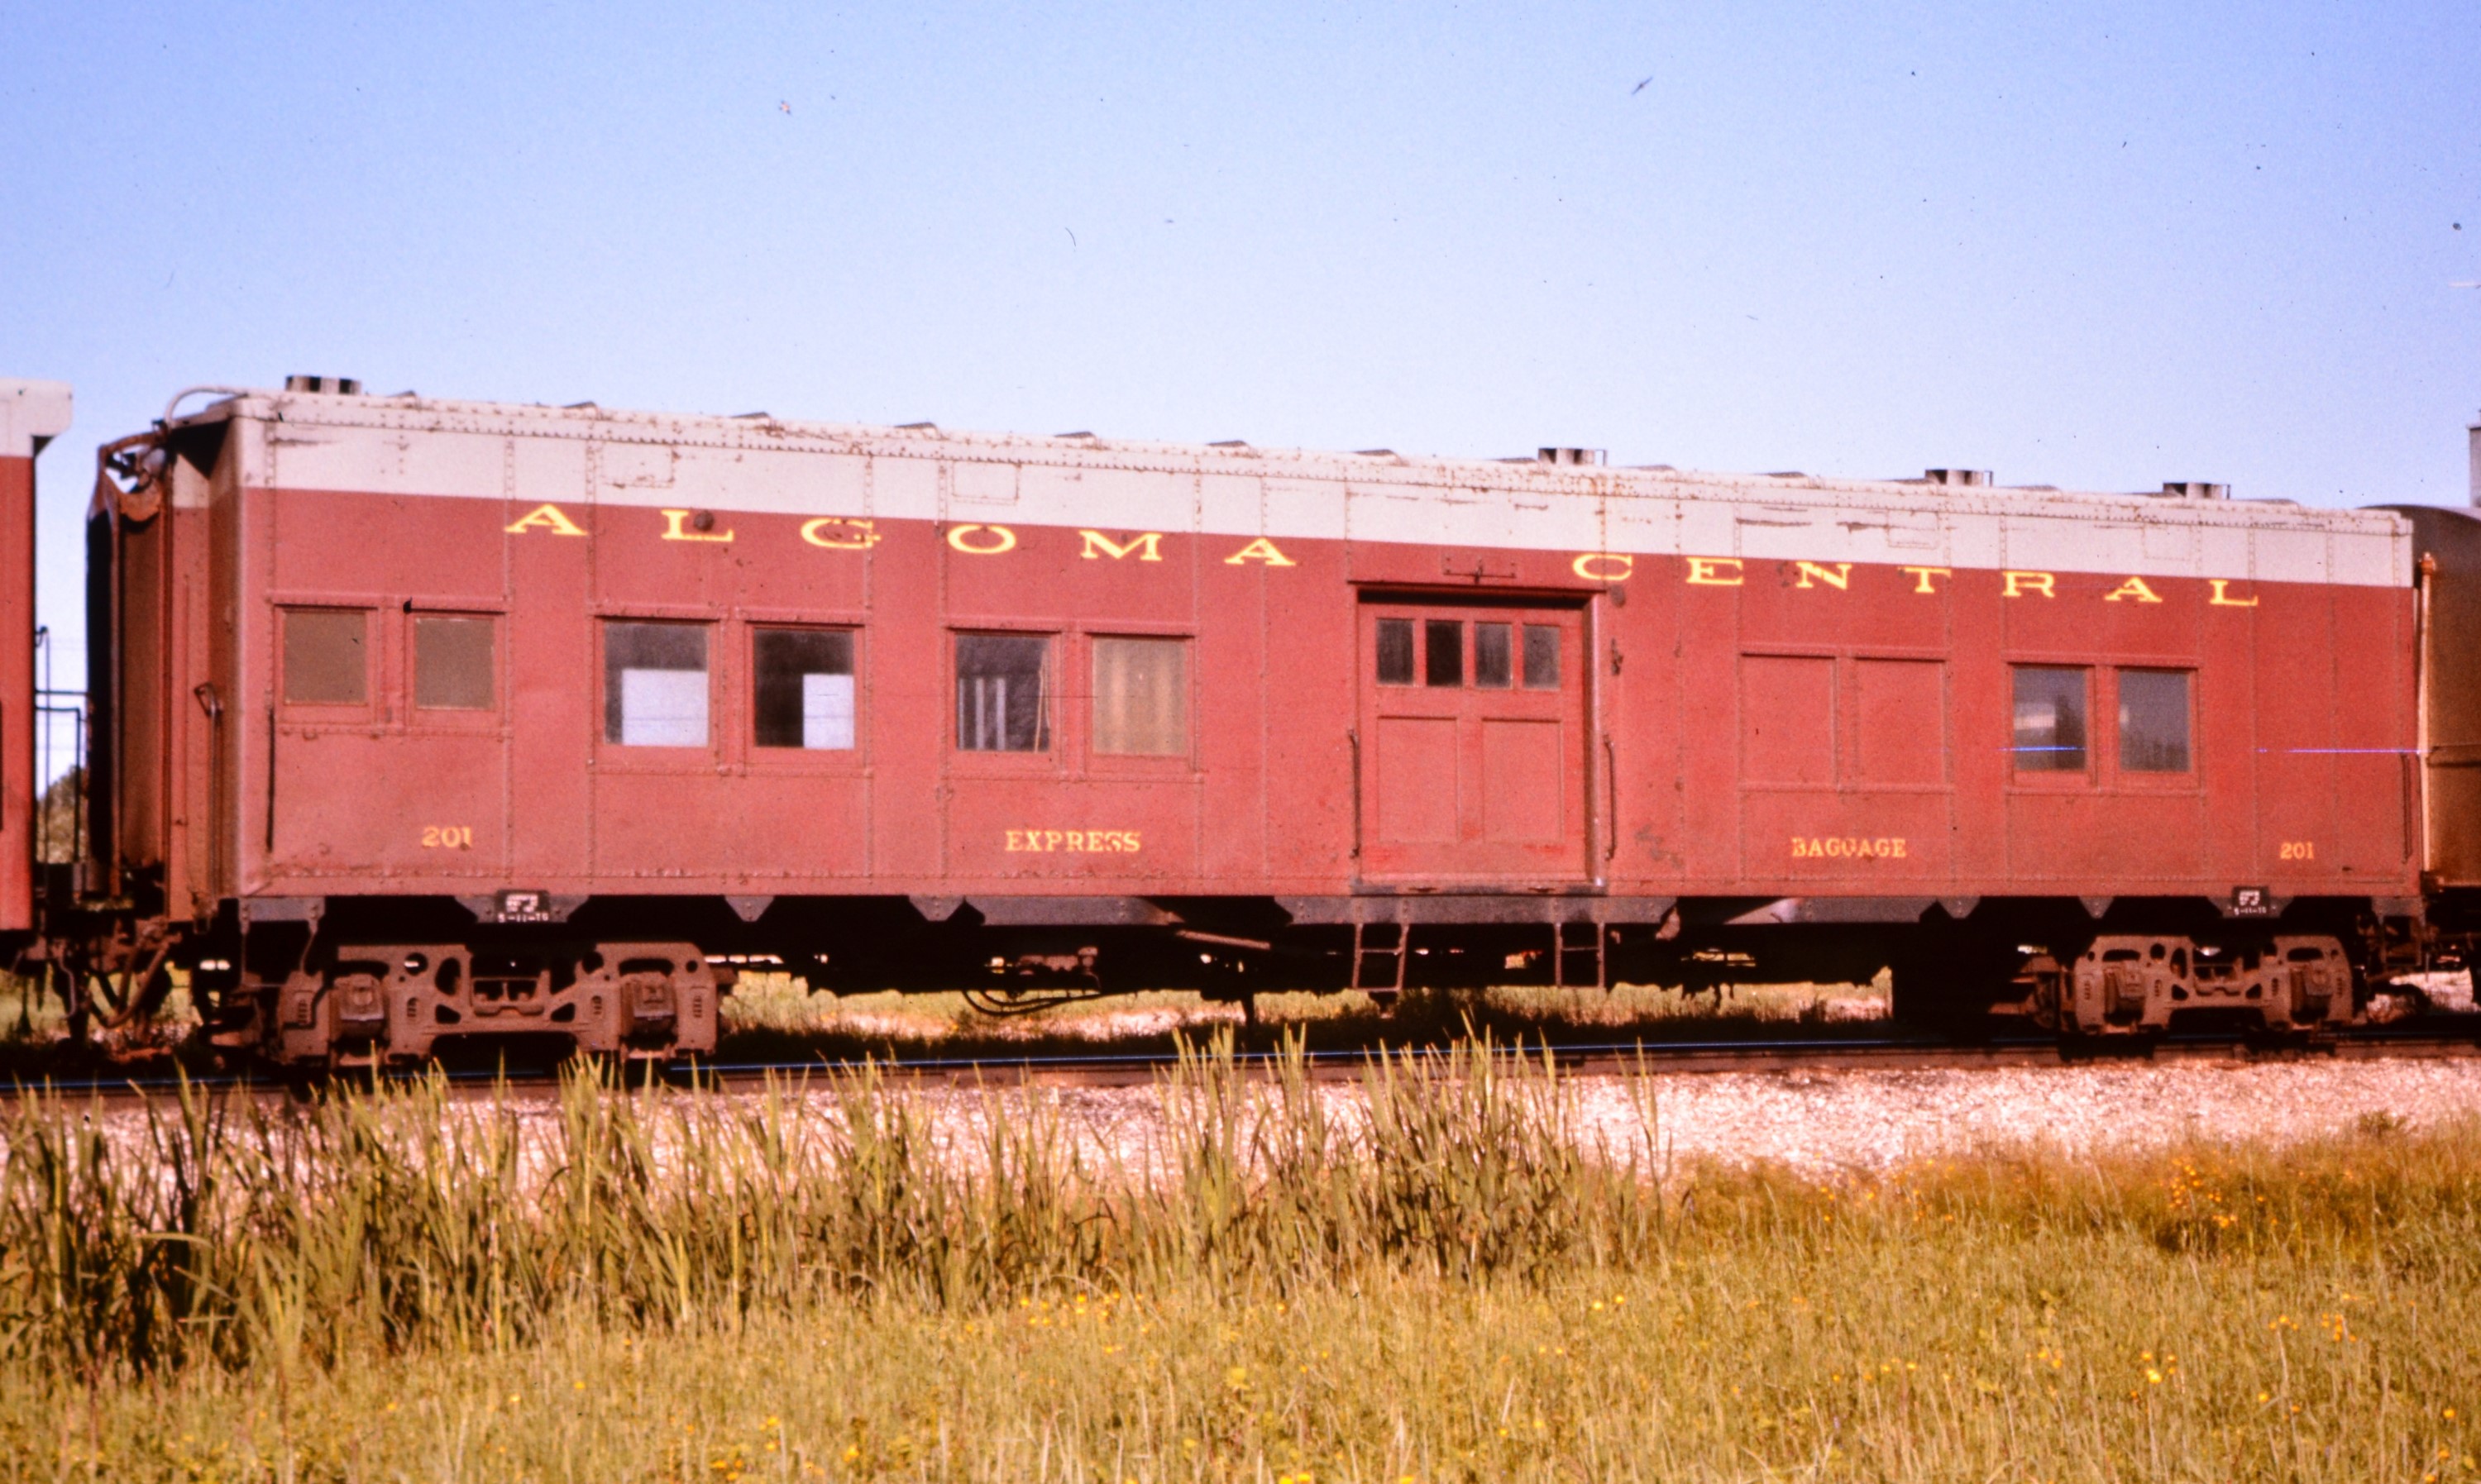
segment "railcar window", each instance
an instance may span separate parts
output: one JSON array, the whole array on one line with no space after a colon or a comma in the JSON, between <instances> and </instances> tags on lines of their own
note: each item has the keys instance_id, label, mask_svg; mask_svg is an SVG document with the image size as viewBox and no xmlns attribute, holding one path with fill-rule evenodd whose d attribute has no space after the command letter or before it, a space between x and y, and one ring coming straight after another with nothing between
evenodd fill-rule
<instances>
[{"instance_id":1,"label":"railcar window","mask_svg":"<svg viewBox=\"0 0 2481 1484\"><path fill-rule=\"evenodd\" d=\"M1097 638L1093 642L1094 693L1093 716L1093 749L1097 754L1176 756L1188 752L1187 655L1188 642L1177 638Z\"/></svg>"},{"instance_id":2,"label":"railcar window","mask_svg":"<svg viewBox=\"0 0 2481 1484\"><path fill-rule=\"evenodd\" d=\"M708 744L708 638L706 626L698 624L610 621L604 624L606 741L625 745L702 747Z\"/></svg>"},{"instance_id":3,"label":"railcar window","mask_svg":"<svg viewBox=\"0 0 2481 1484\"><path fill-rule=\"evenodd\" d=\"M1377 683L1389 685L1412 685L1414 680L1413 620L1401 618L1382 618L1377 620L1376 646Z\"/></svg>"},{"instance_id":4,"label":"railcar window","mask_svg":"<svg viewBox=\"0 0 2481 1484\"><path fill-rule=\"evenodd\" d=\"M1560 685L1560 630L1554 625L1524 625L1524 687L1530 690L1557 690Z\"/></svg>"},{"instance_id":5,"label":"railcar window","mask_svg":"<svg viewBox=\"0 0 2481 1484\"><path fill-rule=\"evenodd\" d=\"M367 701L366 613L360 610L285 610L282 615L283 679L284 699L290 704L360 705Z\"/></svg>"},{"instance_id":6,"label":"railcar window","mask_svg":"<svg viewBox=\"0 0 2481 1484\"><path fill-rule=\"evenodd\" d=\"M2189 671L2122 670L2118 675L2120 768L2127 772L2185 773L2191 769Z\"/></svg>"},{"instance_id":7,"label":"railcar window","mask_svg":"<svg viewBox=\"0 0 2481 1484\"><path fill-rule=\"evenodd\" d=\"M1457 687L1463 685L1463 625L1459 620L1424 620L1424 684L1430 687Z\"/></svg>"},{"instance_id":8,"label":"railcar window","mask_svg":"<svg viewBox=\"0 0 2481 1484\"><path fill-rule=\"evenodd\" d=\"M1504 623L1480 622L1474 626L1474 684L1477 689L1508 689L1513 683L1514 664L1512 625Z\"/></svg>"},{"instance_id":9,"label":"railcar window","mask_svg":"<svg viewBox=\"0 0 2481 1484\"><path fill-rule=\"evenodd\" d=\"M414 620L414 705L420 710L489 710L495 705L495 621L488 616L417 616Z\"/></svg>"},{"instance_id":10,"label":"railcar window","mask_svg":"<svg viewBox=\"0 0 2481 1484\"><path fill-rule=\"evenodd\" d=\"M2087 768L2087 671L2079 667L2019 666L2014 669L2014 767L2018 772L2082 771Z\"/></svg>"},{"instance_id":11,"label":"railcar window","mask_svg":"<svg viewBox=\"0 0 2481 1484\"><path fill-rule=\"evenodd\" d=\"M963 750L1028 752L1048 751L1050 744L1048 719L1052 639L1045 636L960 635L956 637L956 745Z\"/></svg>"},{"instance_id":12,"label":"railcar window","mask_svg":"<svg viewBox=\"0 0 2481 1484\"><path fill-rule=\"evenodd\" d=\"M846 751L855 746L855 706L853 638L851 632L761 628L753 633L754 689L754 741L757 746Z\"/></svg>"}]
</instances>

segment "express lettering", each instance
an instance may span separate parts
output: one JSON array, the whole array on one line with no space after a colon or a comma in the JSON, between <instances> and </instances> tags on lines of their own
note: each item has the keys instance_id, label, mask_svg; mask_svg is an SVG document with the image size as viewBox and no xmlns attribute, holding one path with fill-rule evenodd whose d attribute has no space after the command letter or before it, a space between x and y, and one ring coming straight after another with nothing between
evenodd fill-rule
<instances>
[{"instance_id":1,"label":"express lettering","mask_svg":"<svg viewBox=\"0 0 2481 1484\"><path fill-rule=\"evenodd\" d=\"M1141 850L1140 832L1134 830L1012 828L1005 831L1005 850L1012 853L1136 853Z\"/></svg>"}]
</instances>

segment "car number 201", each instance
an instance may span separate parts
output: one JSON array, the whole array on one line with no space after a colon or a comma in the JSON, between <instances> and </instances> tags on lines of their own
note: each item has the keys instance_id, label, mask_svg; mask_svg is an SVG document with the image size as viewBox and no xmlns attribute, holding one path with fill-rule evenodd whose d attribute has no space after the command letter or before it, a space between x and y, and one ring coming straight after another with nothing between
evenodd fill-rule
<instances>
[{"instance_id":1,"label":"car number 201","mask_svg":"<svg viewBox=\"0 0 2481 1484\"><path fill-rule=\"evenodd\" d=\"M473 832L470 825L425 825L422 830L421 844L424 848L471 849L473 841Z\"/></svg>"}]
</instances>

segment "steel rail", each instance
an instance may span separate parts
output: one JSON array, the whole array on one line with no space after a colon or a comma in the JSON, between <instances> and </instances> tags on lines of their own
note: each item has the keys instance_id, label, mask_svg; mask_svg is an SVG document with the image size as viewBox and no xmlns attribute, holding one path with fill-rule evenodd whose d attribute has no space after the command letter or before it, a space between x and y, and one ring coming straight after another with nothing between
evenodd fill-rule
<instances>
[{"instance_id":1,"label":"steel rail","mask_svg":"<svg viewBox=\"0 0 2481 1484\"><path fill-rule=\"evenodd\" d=\"M2481 1014L2450 1027L2385 1028L2308 1038L2194 1035L2077 1041L2050 1037L1959 1039L1919 1035L1808 1039L1788 1037L1579 1043L1494 1043L1495 1054L1549 1061L1564 1076L1608 1077L1639 1072L1669 1075L1737 1072L1951 1070L2208 1063L2267 1063L2402 1059L2481 1059ZM828 1079L870 1071L893 1084L1107 1086L1145 1085L1181 1063L1181 1053L1167 1050L930 1057L818 1056L802 1059L701 1062L662 1072L661 1080L679 1088L746 1092L774 1080ZM416 1066L379 1072L352 1068L311 1077L216 1073L187 1077L158 1072L119 1077L15 1079L17 1091L117 1098L173 1094L183 1084L195 1090L301 1095L321 1085L402 1084L436 1074L460 1092L499 1088L529 1094L560 1085L560 1064L480 1070ZM1306 1050L1299 1054L1312 1080L1351 1081L1384 1058L1398 1065L1444 1066L1457 1052L1437 1045ZM1276 1076L1291 1054L1273 1050L1235 1051L1231 1059L1246 1076ZM642 1066L625 1071L634 1083L649 1074Z\"/></svg>"}]
</instances>

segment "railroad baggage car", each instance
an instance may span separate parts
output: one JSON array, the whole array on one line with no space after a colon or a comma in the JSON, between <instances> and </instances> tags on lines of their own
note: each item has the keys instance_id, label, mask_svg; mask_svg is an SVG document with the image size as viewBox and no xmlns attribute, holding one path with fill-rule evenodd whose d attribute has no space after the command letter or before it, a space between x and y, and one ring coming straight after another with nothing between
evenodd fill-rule
<instances>
[{"instance_id":1,"label":"railroad baggage car","mask_svg":"<svg viewBox=\"0 0 2481 1484\"><path fill-rule=\"evenodd\" d=\"M2481 541L2462 512L2317 509L2186 482L2130 495L1996 485L1975 470L1882 481L1609 467L1588 450L1471 460L865 427L359 395L352 383L298 378L283 391L207 389L104 452L88 531L92 725L86 861L41 895L13 853L0 926L123 1014L187 965L227 1048L296 1064L415 1059L445 1036L548 1032L596 1052L665 1057L709 1052L736 969L759 964L835 989L965 988L998 1009L1136 988L1189 986L1242 1000L1264 988L1862 978L1892 966L1906 1012L1957 1020L2008 1011L2074 1034L2141 1033L2193 1013L2289 1030L2351 1023L2390 976L2462 961L2462 890L2481 881L2466 773L2479 730L2432 739L2440 715L2464 718ZM4 670L8 788L0 829L23 828L23 671ZM23 435L0 471L0 517L30 488Z\"/></svg>"}]
</instances>

